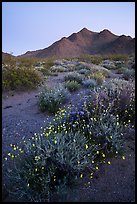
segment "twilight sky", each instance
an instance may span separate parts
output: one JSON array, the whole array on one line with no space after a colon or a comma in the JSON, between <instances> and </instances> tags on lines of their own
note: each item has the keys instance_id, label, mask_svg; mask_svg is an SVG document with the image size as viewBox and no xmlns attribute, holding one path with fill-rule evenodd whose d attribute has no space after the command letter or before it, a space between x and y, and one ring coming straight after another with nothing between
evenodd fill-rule
<instances>
[{"instance_id":1,"label":"twilight sky","mask_svg":"<svg viewBox=\"0 0 137 204\"><path fill-rule=\"evenodd\" d=\"M2 51L10 53L13 52L13 55L17 56L18 55L23 54L27 51L32 51L45 48L49 46L56 41L61 39L63 37L67 37L73 33L79 31L85 27L90 30L95 32L99 32L104 29L108 29L113 33L117 35L121 35L123 34L132 36L130 37L135 37L135 2L2 2Z\"/></svg>"}]
</instances>

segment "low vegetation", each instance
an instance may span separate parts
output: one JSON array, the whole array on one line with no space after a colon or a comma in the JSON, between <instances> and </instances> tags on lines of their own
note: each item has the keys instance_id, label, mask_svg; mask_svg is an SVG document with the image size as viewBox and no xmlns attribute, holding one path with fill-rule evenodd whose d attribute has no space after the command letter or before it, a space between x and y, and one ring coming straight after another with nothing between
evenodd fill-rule
<instances>
[{"instance_id":1,"label":"low vegetation","mask_svg":"<svg viewBox=\"0 0 137 204\"><path fill-rule=\"evenodd\" d=\"M87 177L93 179L96 172L100 168L100 164L103 163L111 164L111 157L119 155L122 159L126 159L124 155L125 137L124 133L125 129L133 129L135 125L135 82L133 77L134 75L131 70L126 79L110 79L108 83L103 83L109 76L111 71L99 66L88 65L86 69L86 63L80 64L72 66L71 73L64 76L64 85L60 85L52 88L44 87L39 96L38 104L39 108L42 112L48 111L50 113L54 114L53 120L45 127L42 127L42 132L33 135L31 139L26 142L23 149L12 144L10 145L13 149L8 155L6 160L13 159L15 165L13 170L7 173L12 184L12 188L10 191L19 201L20 197L24 200L22 201L39 202L52 202L54 199L54 195L61 197L67 194L67 189L73 187L79 179L83 179L85 172ZM64 106L62 106L71 96L70 92L72 92L80 89L80 87L89 88L88 93L85 97L82 95L78 103ZM12 80L13 82L18 77L19 81L21 80L19 77L26 69L22 68L17 69L9 69L6 71L13 73L5 75L6 70L3 77L3 82L10 81L12 76L17 75ZM77 59L98 64L107 58L104 56L84 56ZM110 54L109 59L116 61L121 59L127 62L127 56L111 56ZM49 62L52 72L59 72L61 68L55 69ZM90 71L90 75L84 75L85 70ZM55 67L60 66L60 61L56 61ZM32 69L27 69L24 79L26 79L28 73L27 71ZM30 70L31 76L29 80L34 79ZM117 65L121 67L117 68L122 70L121 65ZM84 73L77 73L78 70ZM21 70L24 70L21 72L15 73ZM66 59L63 63L67 63ZM33 69L33 75L35 73ZM124 76L125 69L123 73ZM17 81L15 86L17 86Z\"/></svg>"}]
</instances>

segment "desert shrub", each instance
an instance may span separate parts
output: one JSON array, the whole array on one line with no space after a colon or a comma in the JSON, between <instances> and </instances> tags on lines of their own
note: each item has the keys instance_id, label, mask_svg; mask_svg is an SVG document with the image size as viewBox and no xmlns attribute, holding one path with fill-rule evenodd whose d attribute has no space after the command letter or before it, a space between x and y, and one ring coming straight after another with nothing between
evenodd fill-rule
<instances>
[{"instance_id":1,"label":"desert shrub","mask_svg":"<svg viewBox=\"0 0 137 204\"><path fill-rule=\"evenodd\" d=\"M88 70L84 68L79 70L78 71L79 74L84 74L84 75L89 73L89 70Z\"/></svg>"},{"instance_id":2,"label":"desert shrub","mask_svg":"<svg viewBox=\"0 0 137 204\"><path fill-rule=\"evenodd\" d=\"M100 143L104 153L107 154L114 154L117 152L122 153L123 151L123 147L124 145L122 135L122 130L120 126L119 119L114 115L112 115L109 111L109 109L107 109L107 111L101 112L97 115L96 119L93 119L91 123L92 127L92 133L94 140L98 141Z\"/></svg>"},{"instance_id":3,"label":"desert shrub","mask_svg":"<svg viewBox=\"0 0 137 204\"><path fill-rule=\"evenodd\" d=\"M62 122L57 120L56 122L56 126L54 126L54 128L57 132L59 131L63 131L63 128L68 131L72 131L75 132L80 131L80 132L88 141L88 146L93 148L93 151L91 152L91 156L95 155L94 156L94 160L97 162L99 158L100 154L115 154L117 150L120 153L124 152L123 151L123 141L121 133L121 127L119 122L119 118L118 118L109 111L104 111L103 112L102 107L95 108L92 104L92 102L89 98L85 103L78 107L74 109L70 109L66 114L63 114L63 118L61 115L57 117L62 119ZM100 152L99 156L97 152L98 151Z\"/></svg>"},{"instance_id":4,"label":"desert shrub","mask_svg":"<svg viewBox=\"0 0 137 204\"><path fill-rule=\"evenodd\" d=\"M109 60L104 60L100 65L107 69L112 70L110 69L115 69L116 67L114 63L115 62L113 62Z\"/></svg>"},{"instance_id":5,"label":"desert shrub","mask_svg":"<svg viewBox=\"0 0 137 204\"><path fill-rule=\"evenodd\" d=\"M115 69L119 69L125 66L125 63L122 61L115 61Z\"/></svg>"},{"instance_id":6,"label":"desert shrub","mask_svg":"<svg viewBox=\"0 0 137 204\"><path fill-rule=\"evenodd\" d=\"M44 76L51 75L51 68L54 64L54 60L51 58L47 58L49 59L46 59L42 61L39 61L36 65L35 63L35 67L38 67L35 69L37 69L41 72L42 72Z\"/></svg>"},{"instance_id":7,"label":"desert shrub","mask_svg":"<svg viewBox=\"0 0 137 204\"><path fill-rule=\"evenodd\" d=\"M78 70L78 71L82 69L90 70L90 67L91 65L87 63L83 62L78 62L76 65L76 70Z\"/></svg>"},{"instance_id":8,"label":"desert shrub","mask_svg":"<svg viewBox=\"0 0 137 204\"><path fill-rule=\"evenodd\" d=\"M41 81L41 78L37 71L31 68L23 69L25 68L8 68L4 70L3 69L2 78L2 87L3 91L10 90L24 90L29 89L36 88Z\"/></svg>"},{"instance_id":9,"label":"desert shrub","mask_svg":"<svg viewBox=\"0 0 137 204\"><path fill-rule=\"evenodd\" d=\"M97 86L96 80L92 79L87 79L83 81L83 86L87 88L93 88Z\"/></svg>"},{"instance_id":10,"label":"desert shrub","mask_svg":"<svg viewBox=\"0 0 137 204\"><path fill-rule=\"evenodd\" d=\"M80 89L81 85L76 81L68 81L65 83L65 87L71 92L75 91L79 89Z\"/></svg>"},{"instance_id":11,"label":"desert shrub","mask_svg":"<svg viewBox=\"0 0 137 204\"><path fill-rule=\"evenodd\" d=\"M68 71L67 68L66 68L62 66L58 66L60 65L56 66L58 65L54 66L56 65L52 66L50 70L53 72L67 72Z\"/></svg>"},{"instance_id":12,"label":"desert shrub","mask_svg":"<svg viewBox=\"0 0 137 204\"><path fill-rule=\"evenodd\" d=\"M78 83L82 83L82 81L83 77L79 74L75 72L73 73L72 73L64 77L64 80L67 81L77 81Z\"/></svg>"},{"instance_id":13,"label":"desert shrub","mask_svg":"<svg viewBox=\"0 0 137 204\"><path fill-rule=\"evenodd\" d=\"M71 63L66 65L68 71L74 71L76 69L76 65Z\"/></svg>"},{"instance_id":14,"label":"desert shrub","mask_svg":"<svg viewBox=\"0 0 137 204\"><path fill-rule=\"evenodd\" d=\"M3 67L11 68L15 68L16 66L16 58L11 56L6 56L8 57L2 57L2 61Z\"/></svg>"},{"instance_id":15,"label":"desert shrub","mask_svg":"<svg viewBox=\"0 0 137 204\"><path fill-rule=\"evenodd\" d=\"M62 133L56 134L52 132L48 137L37 135L31 141L27 142L22 154L20 153L15 159L15 165L13 170L8 172L8 176L12 183L12 187L13 187L11 191L18 200L20 197L25 201L36 201L34 202L43 201L48 201L48 202L52 201L52 197L53 193L57 191L59 187L63 185L66 189L74 184L76 179L80 174L90 163L89 156L91 149L86 147L87 142L86 138L84 138L82 134L78 132L76 133ZM13 152L15 156L15 151L13 151Z\"/></svg>"},{"instance_id":16,"label":"desert shrub","mask_svg":"<svg viewBox=\"0 0 137 204\"><path fill-rule=\"evenodd\" d=\"M41 111L43 112L47 110L51 113L55 113L63 103L65 103L68 98L69 98L69 94L68 90L64 88L64 87L60 85L61 86L56 87L52 89L52 88L45 87L41 93L40 95L38 104Z\"/></svg>"},{"instance_id":17,"label":"desert shrub","mask_svg":"<svg viewBox=\"0 0 137 204\"><path fill-rule=\"evenodd\" d=\"M102 59L107 59L113 61L125 61L125 63L128 59L128 55L126 54L110 54L102 57L104 58Z\"/></svg>"},{"instance_id":18,"label":"desert shrub","mask_svg":"<svg viewBox=\"0 0 137 204\"><path fill-rule=\"evenodd\" d=\"M129 80L135 78L135 70L133 69L125 69L123 73L123 77L125 80Z\"/></svg>"},{"instance_id":19,"label":"desert shrub","mask_svg":"<svg viewBox=\"0 0 137 204\"><path fill-rule=\"evenodd\" d=\"M97 72L98 74L98 72L102 73L105 77L109 77L109 76L111 72L111 71L99 65L92 65L91 64L90 69L91 74L93 74Z\"/></svg>"},{"instance_id":20,"label":"desert shrub","mask_svg":"<svg viewBox=\"0 0 137 204\"><path fill-rule=\"evenodd\" d=\"M85 55L78 57L79 60L85 62L92 63L97 65L100 64L103 59L102 56L96 55Z\"/></svg>"},{"instance_id":21,"label":"desert shrub","mask_svg":"<svg viewBox=\"0 0 137 204\"><path fill-rule=\"evenodd\" d=\"M96 102L96 106L99 107L101 106L105 108L104 109L111 106L111 113L118 116L120 120L121 124L134 124L135 116L135 86L134 82L130 82L125 80L119 79L113 79L106 84L100 89L98 89L96 95L97 95Z\"/></svg>"},{"instance_id":22,"label":"desert shrub","mask_svg":"<svg viewBox=\"0 0 137 204\"><path fill-rule=\"evenodd\" d=\"M18 67L25 68L23 67L28 68L32 68L36 62L37 63L39 60L40 59L29 57L31 58L26 57L28 58L24 57L26 58L18 58L17 61Z\"/></svg>"},{"instance_id":23,"label":"desert shrub","mask_svg":"<svg viewBox=\"0 0 137 204\"><path fill-rule=\"evenodd\" d=\"M98 85L101 85L105 79L106 78L104 74L101 72L96 72L92 74L91 74L90 78L91 78L95 79Z\"/></svg>"},{"instance_id":24,"label":"desert shrub","mask_svg":"<svg viewBox=\"0 0 137 204\"><path fill-rule=\"evenodd\" d=\"M49 69L54 65L54 58L52 56L51 58L47 58L43 59L43 64L44 68Z\"/></svg>"},{"instance_id":25,"label":"desert shrub","mask_svg":"<svg viewBox=\"0 0 137 204\"><path fill-rule=\"evenodd\" d=\"M127 69L127 67L122 67L116 70L117 75L118 74L123 74Z\"/></svg>"},{"instance_id":26,"label":"desert shrub","mask_svg":"<svg viewBox=\"0 0 137 204\"><path fill-rule=\"evenodd\" d=\"M43 67L43 68L38 69L38 71L42 72L43 75L46 76L50 75L51 73L49 69Z\"/></svg>"}]
</instances>

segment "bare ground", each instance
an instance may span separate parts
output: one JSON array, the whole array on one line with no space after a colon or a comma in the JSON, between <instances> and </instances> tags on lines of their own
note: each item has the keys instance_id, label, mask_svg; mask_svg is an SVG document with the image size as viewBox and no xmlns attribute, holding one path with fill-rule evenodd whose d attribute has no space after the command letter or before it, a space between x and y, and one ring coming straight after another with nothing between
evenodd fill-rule
<instances>
[{"instance_id":1,"label":"bare ground","mask_svg":"<svg viewBox=\"0 0 137 204\"><path fill-rule=\"evenodd\" d=\"M116 158L111 158L111 165L106 164L102 164L93 179L89 179L88 175L86 175L79 181L79 185L75 188L69 190L67 195L65 195L65 201L88 202L135 202L135 147L134 132L129 131L126 137L126 149L125 160L122 160L120 157ZM21 93L14 93L12 96L7 93L3 94L2 105L2 150L3 184L3 202L8 202L12 201L4 186L7 178L4 174L5 169L12 168L12 164L4 159L10 151L10 143L15 144L20 143L21 140L25 140L33 136L34 132L39 132L42 130L39 128L46 126L53 117L47 113L41 113L38 108L37 102L40 91L40 89L34 91ZM64 73L60 73L62 74L56 77L50 76L46 82L50 86L52 86L63 81ZM72 95L72 97L68 103L72 101L73 102L77 103L79 97L83 97L86 92L83 90ZM13 201L16 202L16 197ZM75 100L77 97L77 101Z\"/></svg>"}]
</instances>

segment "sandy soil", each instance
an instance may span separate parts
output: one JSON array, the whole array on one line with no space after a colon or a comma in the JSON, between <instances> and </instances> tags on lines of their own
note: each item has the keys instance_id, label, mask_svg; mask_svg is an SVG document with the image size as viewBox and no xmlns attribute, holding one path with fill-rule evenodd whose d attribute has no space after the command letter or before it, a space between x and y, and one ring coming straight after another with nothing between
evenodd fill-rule
<instances>
[{"instance_id":1,"label":"sandy soil","mask_svg":"<svg viewBox=\"0 0 137 204\"><path fill-rule=\"evenodd\" d=\"M71 188L66 196L65 201L94 202L135 202L135 147L134 132L129 131L126 137L126 152L125 157L126 157L125 161L120 158L111 158L111 165L106 164L102 164L97 172L95 177L91 180L86 176L81 180L79 185L74 192ZM2 140L3 178L3 185L6 181L6 177L4 175L4 170L8 168L12 168L11 164L4 160L10 150L10 144L18 144L21 140L25 140L33 136L34 132L41 132L40 128L47 125L48 121L52 120L53 116L49 115L46 113L41 113L38 108L37 102L40 91L40 89L35 91L20 93L15 93L13 96L5 93L2 100ZM61 73L61 75L55 77L51 76L48 79L46 83L50 86L52 86L63 81L64 73ZM3 202L7 202L12 200L11 199L4 188ZM85 94L83 90L80 92L72 95L72 103L77 95L77 99ZM87 182L90 182L87 187L83 187ZM13 201L16 202L16 200Z\"/></svg>"}]
</instances>

